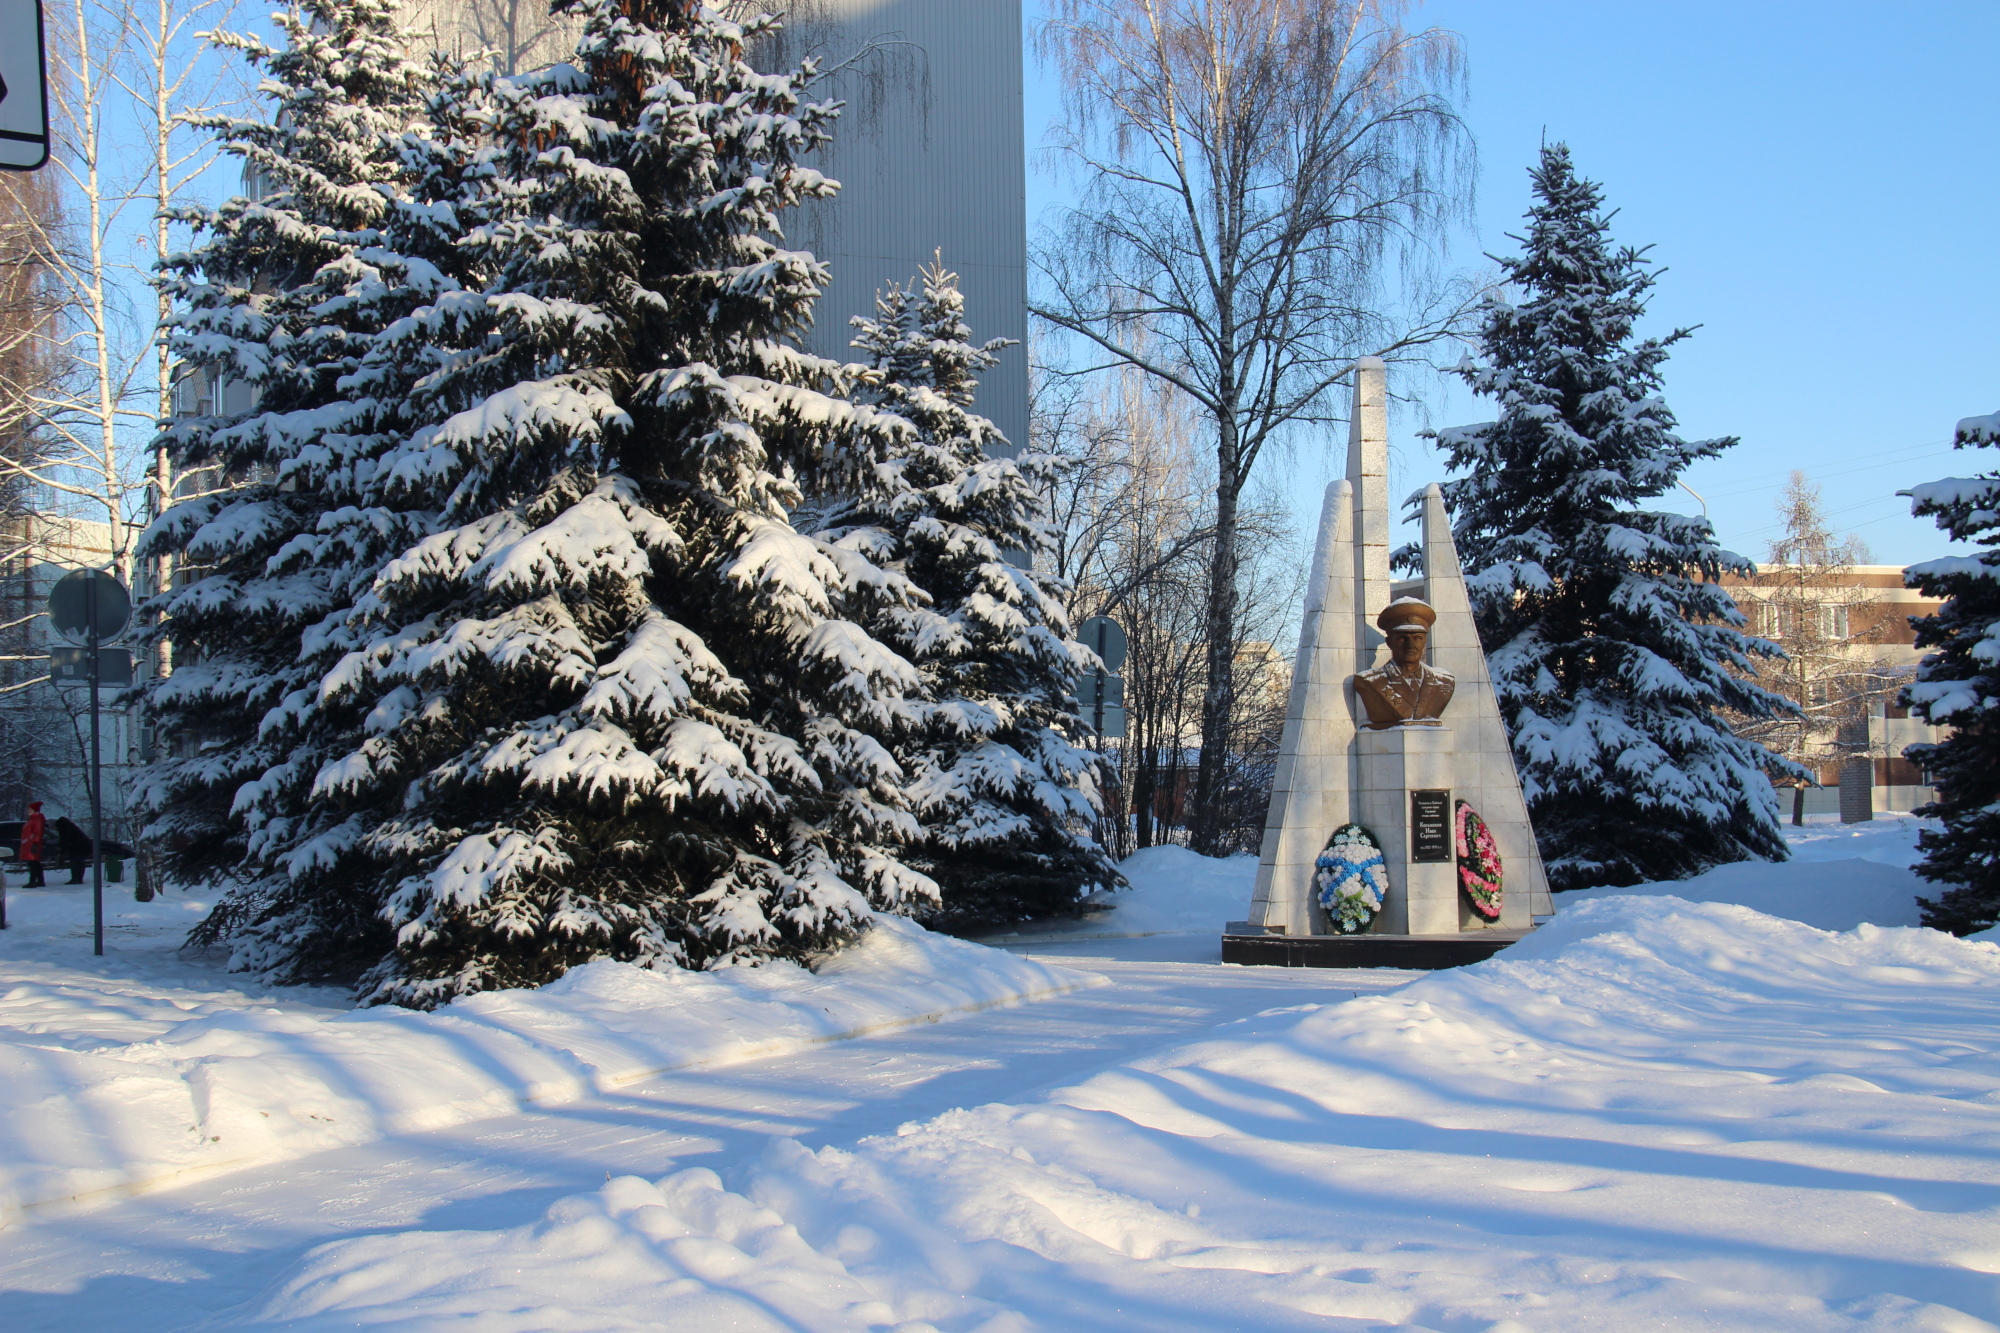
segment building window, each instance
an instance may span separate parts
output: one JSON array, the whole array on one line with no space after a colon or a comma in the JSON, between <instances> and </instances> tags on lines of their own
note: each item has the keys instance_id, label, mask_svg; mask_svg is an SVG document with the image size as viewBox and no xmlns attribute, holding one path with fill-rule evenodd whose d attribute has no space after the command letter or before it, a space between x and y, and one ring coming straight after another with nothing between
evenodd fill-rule
<instances>
[{"instance_id":1,"label":"building window","mask_svg":"<svg viewBox=\"0 0 2000 1333\"><path fill-rule=\"evenodd\" d=\"M1879 786L1932 786L1931 776L1928 772L1909 760L1899 757L1875 759L1875 783Z\"/></svg>"}]
</instances>

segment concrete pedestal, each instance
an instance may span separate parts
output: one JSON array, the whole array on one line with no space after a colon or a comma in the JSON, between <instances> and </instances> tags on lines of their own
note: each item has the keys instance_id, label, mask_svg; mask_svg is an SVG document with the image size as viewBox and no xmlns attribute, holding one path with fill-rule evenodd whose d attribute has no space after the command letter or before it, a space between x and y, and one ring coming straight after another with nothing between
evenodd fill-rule
<instances>
[{"instance_id":1,"label":"concrete pedestal","mask_svg":"<svg viewBox=\"0 0 2000 1333\"><path fill-rule=\"evenodd\" d=\"M1264 932L1246 923L1234 923L1222 936L1221 953L1223 963L1256 966L1343 968L1396 968L1436 970L1484 961L1525 936L1528 931L1486 928L1447 935L1390 935L1368 932L1356 935L1289 936Z\"/></svg>"},{"instance_id":2,"label":"concrete pedestal","mask_svg":"<svg viewBox=\"0 0 2000 1333\"><path fill-rule=\"evenodd\" d=\"M1461 928L1455 858L1450 854L1454 739L1448 726L1409 725L1382 730L1363 729L1357 735L1359 778L1355 802L1360 822L1380 840L1388 870L1389 890L1373 931L1401 935L1439 935L1457 933ZM1429 849L1420 849L1413 817L1412 793L1443 793L1445 856L1440 860L1416 860L1423 850L1436 851L1434 839Z\"/></svg>"}]
</instances>

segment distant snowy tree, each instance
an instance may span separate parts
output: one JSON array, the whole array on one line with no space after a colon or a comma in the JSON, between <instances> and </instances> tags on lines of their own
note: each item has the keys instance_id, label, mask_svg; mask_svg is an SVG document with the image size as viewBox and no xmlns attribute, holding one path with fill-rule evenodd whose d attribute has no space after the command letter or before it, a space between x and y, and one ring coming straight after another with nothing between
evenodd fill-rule
<instances>
[{"instance_id":1,"label":"distant snowy tree","mask_svg":"<svg viewBox=\"0 0 2000 1333\"><path fill-rule=\"evenodd\" d=\"M1917 874L1946 887L1936 900L1920 899L1923 924L1963 936L2000 923L2000 728L1992 720L2000 705L2000 470L1990 469L1969 478L1949 478L1911 488L1914 514L1931 516L1953 540L1978 543L1980 551L1912 565L1905 579L1925 595L1946 599L1936 614L1912 618L1918 647L1931 649L1902 697L1914 716L1948 729L1939 742L1908 747L1906 757L1930 771L1940 798L1915 813L1942 821L1943 828L1919 832ZM1959 448L2000 446L2000 413L1960 421L1954 437Z\"/></svg>"},{"instance_id":2,"label":"distant snowy tree","mask_svg":"<svg viewBox=\"0 0 2000 1333\"><path fill-rule=\"evenodd\" d=\"M855 400L853 375L796 347L828 275L823 265L776 242L783 210L836 188L798 159L823 139L834 109L801 101L813 67L761 75L744 58L774 20L734 24L694 0L580 0L557 8L583 20L576 61L499 83L490 189L518 205L471 229L463 244L492 265L487 290L451 299L429 320L442 366L420 389L437 422L417 431L395 461L397 483L439 496L438 529L388 565L359 609L371 636L327 677L322 700L365 718L365 739L318 773L315 801L394 812L337 852L336 876L378 895L394 948L363 980L368 999L429 1007L470 991L542 983L591 958L698 967L809 956L854 934L876 912L931 904L936 887L898 858L917 830L890 746L923 722L918 669L862 628L921 595L869 553L800 534L790 522L802 490L859 489L873 460L897 455L911 424Z\"/></svg>"},{"instance_id":3,"label":"distant snowy tree","mask_svg":"<svg viewBox=\"0 0 2000 1333\"><path fill-rule=\"evenodd\" d=\"M1769 773L1792 774L1790 763L1731 733L1718 710L1763 717L1785 705L1748 679L1754 657L1775 655L1774 645L1742 634L1744 619L1716 580L1723 572L1750 573L1751 563L1718 547L1707 520L1635 507L1672 489L1685 466L1734 445L1735 439L1684 442L1659 392L1666 349L1689 331L1637 340L1633 330L1654 280L1642 251L1612 246L1598 187L1575 176L1566 145L1542 151L1522 256L1500 261L1521 302L1492 299L1481 331L1480 354L1457 369L1473 390L1500 403L1500 421L1437 432L1458 478L1443 487L1487 651L1551 885L1566 889L1686 877L1723 862L1787 856Z\"/></svg>"},{"instance_id":4,"label":"distant snowy tree","mask_svg":"<svg viewBox=\"0 0 2000 1333\"><path fill-rule=\"evenodd\" d=\"M1097 756L1070 741L1084 729L1065 701L1075 690L1079 670L1059 597L1045 577L1009 561L1006 553L1038 553L1049 542L1038 490L1022 463L993 455L1001 440L993 424L970 410L978 377L1006 342L972 345L957 280L939 264L923 271L921 292L896 287L878 299L876 320L856 319L856 345L876 373L875 401L917 427L872 468L849 504L837 504L824 535L895 570L927 595L924 604L888 606L872 630L916 666L923 680L924 724L894 743L923 832L911 860L940 885L943 902L926 917L945 928L963 930L1076 911L1082 890L1122 882L1109 857L1087 832L1098 813Z\"/></svg>"},{"instance_id":5,"label":"distant snowy tree","mask_svg":"<svg viewBox=\"0 0 2000 1333\"><path fill-rule=\"evenodd\" d=\"M374 569L353 552L327 550L326 527L352 490L328 483L330 455L351 449L381 406L348 384L380 323L370 297L383 281L367 257L405 169L396 144L419 118L432 73L408 58L394 0L306 0L275 15L282 46L239 35L222 38L263 70L264 117L209 121L225 151L241 159L258 195L183 215L197 234L191 249L163 257L161 280L176 309L167 337L183 370L252 390L255 404L230 414L216 395L212 411L165 422L162 439L182 476L207 468L226 479L222 489L172 503L144 536L142 556L173 555L178 583L157 599L175 670L147 685L145 708L166 745L142 792L151 817L147 837L165 852L170 872L189 879L248 874L249 878L204 928L212 942L257 917L269 885L247 861L252 830L240 793L293 759L290 741L262 725L271 711L318 680L301 644Z\"/></svg>"}]
</instances>

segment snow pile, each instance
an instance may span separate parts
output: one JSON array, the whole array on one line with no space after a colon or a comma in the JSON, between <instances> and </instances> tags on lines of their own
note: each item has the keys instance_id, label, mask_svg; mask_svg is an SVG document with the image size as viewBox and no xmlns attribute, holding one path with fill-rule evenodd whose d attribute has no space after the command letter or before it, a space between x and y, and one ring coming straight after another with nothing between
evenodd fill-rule
<instances>
[{"instance_id":1,"label":"snow pile","mask_svg":"<svg viewBox=\"0 0 2000 1333\"><path fill-rule=\"evenodd\" d=\"M1347 1003L1275 1011L1025 1105L960 1110L842 1150L779 1141L725 1193L707 1171L620 1182L559 1204L537 1225L496 1232L414 1232L332 1243L310 1253L252 1323L291 1329L647 1329L1184 1330L1364 1327L1552 1333L1616 1330L1979 1330L2000 1315L2000 949L1927 931L1865 927L1836 935L1734 906L1628 896L1578 904L1503 957Z\"/></svg>"},{"instance_id":2,"label":"snow pile","mask_svg":"<svg viewBox=\"0 0 2000 1333\"><path fill-rule=\"evenodd\" d=\"M1554 896L1559 913L1587 901L1616 896L1676 897L1690 901L1737 904L1827 930L1847 930L1864 923L1888 927L1920 925L1917 896L1936 897L1942 887L1919 879L1909 868L1918 857L1914 838L1925 822L1906 816L1888 816L1852 825L1816 824L1786 829L1793 859L1783 863L1752 861L1723 865L1694 878L1628 887L1572 891Z\"/></svg>"},{"instance_id":3,"label":"snow pile","mask_svg":"<svg viewBox=\"0 0 2000 1333\"><path fill-rule=\"evenodd\" d=\"M24 1207L206 1174L511 1112L526 1102L560 1102L603 1091L662 1070L759 1058L880 1029L1097 984L1099 979L932 934L890 917L812 973L788 963L715 972L651 971L611 962L592 963L541 989L473 995L430 1014L389 1008L345 1012L318 1005L174 988L8 961L0 964L0 1218Z\"/></svg>"},{"instance_id":4,"label":"snow pile","mask_svg":"<svg viewBox=\"0 0 2000 1333\"><path fill-rule=\"evenodd\" d=\"M1186 934L1219 937L1228 921L1243 919L1250 903L1258 862L1254 856L1210 858L1171 843L1140 850L1118 865L1130 887L1092 895L1090 902L1100 909L1083 918L1024 923L1005 934L988 937L991 942L1060 943L1067 939L1086 940L1169 934Z\"/></svg>"},{"instance_id":5,"label":"snow pile","mask_svg":"<svg viewBox=\"0 0 2000 1333\"><path fill-rule=\"evenodd\" d=\"M1139 850L1119 866L1132 887L1108 896L1112 910L1092 916L1087 924L1093 929L1131 933L1189 933L1220 934L1227 921L1242 919L1247 911L1257 868L1257 858L1245 855L1226 858L1207 858L1178 845L1163 845Z\"/></svg>"},{"instance_id":6,"label":"snow pile","mask_svg":"<svg viewBox=\"0 0 2000 1333\"><path fill-rule=\"evenodd\" d=\"M271 1302L271 1316L293 1330L476 1328L482 1332L611 1329L740 1330L744 1333L860 1333L919 1333L927 1326L906 1323L836 1259L815 1250L776 1214L722 1188L713 1171L693 1168L655 1184L628 1175L594 1193L563 1200L535 1226L500 1232L373 1236L320 1248Z\"/></svg>"}]
</instances>

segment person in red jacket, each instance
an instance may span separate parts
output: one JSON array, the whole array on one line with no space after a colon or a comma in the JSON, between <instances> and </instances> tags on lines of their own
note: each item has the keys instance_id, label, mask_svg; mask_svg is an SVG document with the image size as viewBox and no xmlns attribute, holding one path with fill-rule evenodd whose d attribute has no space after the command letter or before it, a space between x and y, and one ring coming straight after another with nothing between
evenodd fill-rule
<instances>
[{"instance_id":1,"label":"person in red jacket","mask_svg":"<svg viewBox=\"0 0 2000 1333\"><path fill-rule=\"evenodd\" d=\"M27 887L45 887L43 864L43 849L46 836L47 822L42 812L42 801L30 802L30 813L23 825L19 853L20 859L27 864L30 876Z\"/></svg>"}]
</instances>

